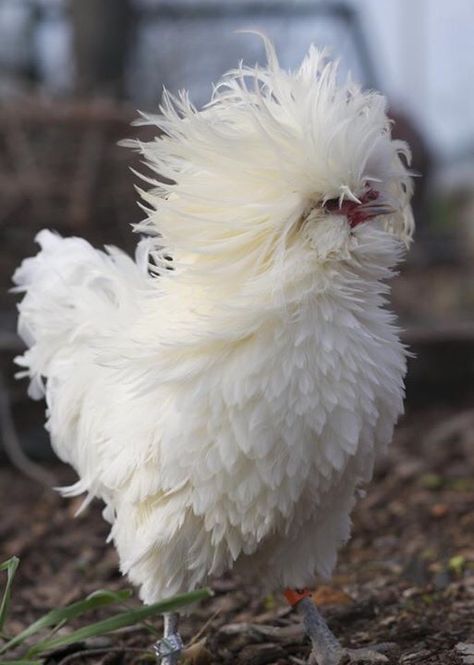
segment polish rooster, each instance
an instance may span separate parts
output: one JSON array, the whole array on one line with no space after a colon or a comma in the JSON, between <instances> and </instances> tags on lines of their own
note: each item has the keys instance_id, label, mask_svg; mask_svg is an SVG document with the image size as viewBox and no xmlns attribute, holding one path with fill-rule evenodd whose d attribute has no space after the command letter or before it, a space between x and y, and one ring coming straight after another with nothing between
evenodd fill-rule
<instances>
[{"instance_id":1,"label":"polish rooster","mask_svg":"<svg viewBox=\"0 0 474 665\"><path fill-rule=\"evenodd\" d=\"M112 246L100 252L79 237L64 238L46 229L37 234L40 253L24 261L13 276L18 290L25 294L19 307L19 332L29 348L17 361L30 380L30 397L46 397L47 425L56 454L77 471L79 482L64 491L69 496L82 494L102 500L123 571L138 588L145 604L194 588L231 569L269 590L287 588L286 597L301 610L313 645L313 663L333 665L345 657L383 659L377 652L356 653L342 648L303 589L314 587L317 578L331 576L339 546L350 537L350 515L360 486L370 480L375 460L388 443L403 406L406 355L393 315L386 309L387 283L413 234L409 149L404 142L393 140L384 97L346 80L338 82L337 65L312 46L296 72L281 69L271 43L265 39L267 67L240 67L224 75L204 109L196 110L185 93L175 97L165 91L159 115L144 115L142 121L160 129L155 141L135 144L154 174L143 178L152 186L141 192L147 216L134 230L142 234L134 260ZM166 662L175 662L180 646L173 617L168 617L166 636L156 649Z\"/></svg>"}]
</instances>

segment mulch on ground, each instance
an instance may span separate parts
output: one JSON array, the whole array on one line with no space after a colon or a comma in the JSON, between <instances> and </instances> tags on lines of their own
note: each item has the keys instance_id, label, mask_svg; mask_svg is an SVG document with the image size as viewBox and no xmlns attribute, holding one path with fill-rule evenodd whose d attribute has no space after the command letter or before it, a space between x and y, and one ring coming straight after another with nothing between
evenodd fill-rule
<instances>
[{"instance_id":1,"label":"mulch on ground","mask_svg":"<svg viewBox=\"0 0 474 665\"><path fill-rule=\"evenodd\" d=\"M377 642L396 642L390 662L411 665L467 665L474 662L474 415L470 412L455 410L427 410L407 416L399 426L388 456L379 464L375 479L354 513L353 537L343 551L333 580L318 587L315 596L333 630L344 644L355 647ZM99 588L117 589L129 586L117 571L117 560L112 545L105 544L108 528L96 503L74 520L79 501L64 500L8 467L0 469L0 561L14 554L22 558L13 593L8 631L14 634L50 609L70 603ZM192 651L197 664L251 663L256 665L301 663L310 652L298 625L297 613L289 611L280 597L263 597L258 589L248 587L232 576L214 582L215 596L182 620L182 633L186 642L198 639ZM149 648L153 640L149 633L138 630L128 630L52 655L48 663L87 663L120 664L146 662L136 650ZM62 484L74 479L71 471L56 465L51 470Z\"/></svg>"}]
</instances>

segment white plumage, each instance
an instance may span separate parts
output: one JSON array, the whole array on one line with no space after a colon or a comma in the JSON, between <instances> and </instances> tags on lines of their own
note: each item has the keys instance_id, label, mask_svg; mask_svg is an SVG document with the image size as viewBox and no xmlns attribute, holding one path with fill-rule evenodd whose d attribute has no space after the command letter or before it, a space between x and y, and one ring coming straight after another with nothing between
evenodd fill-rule
<instances>
[{"instance_id":1,"label":"white plumage","mask_svg":"<svg viewBox=\"0 0 474 665\"><path fill-rule=\"evenodd\" d=\"M337 67L313 47L296 73L282 71L269 42L267 68L240 68L227 74L215 89L211 103L198 112L183 93L177 100L165 93L160 115L143 118L163 131L152 143L136 144L160 179L143 195L149 217L135 229L146 236L139 243L135 262L113 247L101 253L79 238L63 238L46 230L37 235L41 253L24 261L13 277L24 297L20 305L19 331L30 348L18 361L31 379L31 396L46 396L50 437L59 456L75 468L81 480L65 492L101 497L124 573L138 586L145 603L203 584L208 576L233 568L272 587L313 585L317 574L330 576L338 548L349 536L351 511L358 486L371 478L374 460L389 441L402 408L405 355L392 314L385 309L386 283L412 234L410 175L399 157L409 153L405 144L391 139L384 98L347 81L337 84ZM364 211L361 219L351 216L354 210ZM376 190L372 203L366 193Z\"/></svg>"}]
</instances>

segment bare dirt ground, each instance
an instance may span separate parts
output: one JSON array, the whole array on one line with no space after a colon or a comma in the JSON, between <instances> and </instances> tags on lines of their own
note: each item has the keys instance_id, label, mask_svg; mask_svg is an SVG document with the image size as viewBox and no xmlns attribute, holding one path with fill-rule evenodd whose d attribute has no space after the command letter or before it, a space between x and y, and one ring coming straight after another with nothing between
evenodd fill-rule
<instances>
[{"instance_id":1,"label":"bare dirt ground","mask_svg":"<svg viewBox=\"0 0 474 665\"><path fill-rule=\"evenodd\" d=\"M342 553L333 581L319 587L315 595L336 635L348 646L361 646L373 642L395 642L399 646L392 653L390 662L411 665L458 665L474 663L474 418L471 412L450 409L418 412L409 416L400 424L388 456L379 466L375 479L355 511L353 537ZM22 558L13 594L13 608L8 629L13 634L51 608L70 603L99 588L116 589L129 585L119 575L113 546L105 544L108 527L102 520L99 505L92 505L87 512L73 520L78 503L62 499L5 467L0 468L0 561L14 554ZM262 597L260 590L248 587L230 576L214 583L215 596L183 620L182 633L187 643L199 634L207 643L194 648L200 664L251 663L256 665L300 663L310 651L297 627L298 616L287 609L280 597ZM148 649L154 639L141 630L129 630L98 642L76 645L66 653L54 653L47 663L101 663L111 665L146 662L134 649ZM71 472L61 467L52 468L61 483L72 479ZM276 634L266 626L280 627Z\"/></svg>"}]
</instances>

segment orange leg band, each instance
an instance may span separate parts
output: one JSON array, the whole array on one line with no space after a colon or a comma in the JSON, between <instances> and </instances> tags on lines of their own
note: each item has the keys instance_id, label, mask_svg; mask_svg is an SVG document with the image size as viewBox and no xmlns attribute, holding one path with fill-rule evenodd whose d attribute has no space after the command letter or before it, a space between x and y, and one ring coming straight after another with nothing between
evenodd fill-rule
<instances>
[{"instance_id":1,"label":"orange leg band","mask_svg":"<svg viewBox=\"0 0 474 665\"><path fill-rule=\"evenodd\" d=\"M311 597L312 591L308 589L287 589L284 591L284 595L288 603L293 607L304 598Z\"/></svg>"}]
</instances>

